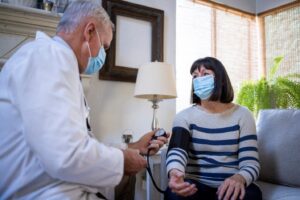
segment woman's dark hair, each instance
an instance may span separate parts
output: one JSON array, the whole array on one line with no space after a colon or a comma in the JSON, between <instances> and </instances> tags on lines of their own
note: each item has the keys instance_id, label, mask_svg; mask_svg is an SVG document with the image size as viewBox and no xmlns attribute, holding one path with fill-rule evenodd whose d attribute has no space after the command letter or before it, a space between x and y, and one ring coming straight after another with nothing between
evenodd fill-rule
<instances>
[{"instance_id":1,"label":"woman's dark hair","mask_svg":"<svg viewBox=\"0 0 300 200\"><path fill-rule=\"evenodd\" d=\"M212 94L208 100L213 101L219 101L223 103L229 103L233 101L234 96L234 92L229 78L224 66L223 65L218 59L211 57L206 57L197 60L193 63L190 70L190 74L191 74L197 69L201 70L200 69L202 66L207 69L211 70L215 73L215 77L214 78L215 84L214 89ZM196 103L201 104L201 99L197 96L194 94L194 90L192 86L191 99L192 103Z\"/></svg>"}]
</instances>

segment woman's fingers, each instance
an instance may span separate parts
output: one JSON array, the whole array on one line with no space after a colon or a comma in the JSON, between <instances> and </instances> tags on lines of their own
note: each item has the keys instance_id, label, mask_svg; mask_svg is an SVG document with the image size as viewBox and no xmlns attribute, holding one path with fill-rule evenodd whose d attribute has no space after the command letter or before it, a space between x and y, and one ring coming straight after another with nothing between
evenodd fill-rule
<instances>
[{"instance_id":1,"label":"woman's fingers","mask_svg":"<svg viewBox=\"0 0 300 200\"><path fill-rule=\"evenodd\" d=\"M181 190L175 192L177 193L177 194L185 197L188 196L193 195L197 190L196 186L194 185L196 184L192 184L187 187Z\"/></svg>"},{"instance_id":2,"label":"woman's fingers","mask_svg":"<svg viewBox=\"0 0 300 200\"><path fill-rule=\"evenodd\" d=\"M224 195L227 190L227 189L229 186L230 185L226 182L223 182L219 188L217 193L218 195L218 199L222 199Z\"/></svg>"}]
</instances>

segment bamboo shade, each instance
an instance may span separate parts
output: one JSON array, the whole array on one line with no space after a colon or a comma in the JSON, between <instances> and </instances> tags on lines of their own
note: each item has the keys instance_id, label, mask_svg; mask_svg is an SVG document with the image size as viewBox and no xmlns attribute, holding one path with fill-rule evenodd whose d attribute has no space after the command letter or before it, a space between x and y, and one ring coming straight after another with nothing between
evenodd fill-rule
<instances>
[{"instance_id":1,"label":"bamboo shade","mask_svg":"<svg viewBox=\"0 0 300 200\"><path fill-rule=\"evenodd\" d=\"M221 60L225 67L231 80L233 86L236 91L244 80L256 80L258 77L258 73L257 52L258 48L257 43L257 38L256 23L254 19L252 19L221 10L216 10L216 18L215 23L216 31L215 29L216 35L215 45L216 47L216 57Z\"/></svg>"},{"instance_id":2,"label":"bamboo shade","mask_svg":"<svg viewBox=\"0 0 300 200\"><path fill-rule=\"evenodd\" d=\"M300 5L290 8L286 10L274 12L274 13L263 17L264 22L265 42L266 74L268 78L268 76L273 63L273 59L278 56L283 56L284 59L279 68L276 75L285 75L291 73L300 73Z\"/></svg>"}]
</instances>

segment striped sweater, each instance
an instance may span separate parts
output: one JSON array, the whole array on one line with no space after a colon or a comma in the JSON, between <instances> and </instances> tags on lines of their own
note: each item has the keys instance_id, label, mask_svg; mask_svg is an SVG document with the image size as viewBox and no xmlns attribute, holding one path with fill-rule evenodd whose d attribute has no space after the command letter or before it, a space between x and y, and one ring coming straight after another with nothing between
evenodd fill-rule
<instances>
[{"instance_id":1,"label":"striped sweater","mask_svg":"<svg viewBox=\"0 0 300 200\"><path fill-rule=\"evenodd\" d=\"M235 174L240 174L245 178L247 186L251 183L256 180L259 174L260 166L258 158L257 141L255 122L253 116L247 108L237 105L235 105L230 109L222 113L209 113L205 111L197 104L182 111L176 115L173 125L172 136L170 142L166 163L167 167L167 172L174 168L185 172L186 178L196 180L211 187L217 187L227 178Z\"/></svg>"}]
</instances>

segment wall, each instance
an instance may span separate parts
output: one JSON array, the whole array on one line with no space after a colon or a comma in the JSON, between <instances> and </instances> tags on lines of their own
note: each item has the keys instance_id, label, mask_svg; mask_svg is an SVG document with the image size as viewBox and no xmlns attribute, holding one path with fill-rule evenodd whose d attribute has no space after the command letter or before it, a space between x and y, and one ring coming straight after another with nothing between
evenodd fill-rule
<instances>
[{"instance_id":1,"label":"wall","mask_svg":"<svg viewBox=\"0 0 300 200\"><path fill-rule=\"evenodd\" d=\"M99 80L96 74L91 81L91 86L87 97L91 111L91 122L95 136L106 143L121 141L121 135L124 130L131 129L134 133L134 139L138 139L142 134L150 130L152 117L152 112L151 103L146 100L133 98L135 84L131 83ZM165 12L164 41L164 61L169 63L175 67L175 5L173 1L163 0L165 1L157 0L150 1L142 0L129 0L131 2L148 6L164 10ZM175 114L175 100L166 100L159 103L158 118L161 126L170 131L172 121ZM128 57L128 60L136 58L133 57Z\"/></svg>"},{"instance_id":2,"label":"wall","mask_svg":"<svg viewBox=\"0 0 300 200\"><path fill-rule=\"evenodd\" d=\"M152 113L151 105L149 101L134 98L133 96L135 84L131 83L120 82L102 81L98 79L98 76L94 76L91 83L91 87L88 95L88 99L91 109L92 125L97 138L108 143L121 141L121 135L124 130L131 129L134 133L134 140L138 139L142 134L150 129ZM174 0L127 0L130 2L144 5L164 10L165 14L164 39L164 60L175 67L175 39L176 33L175 26L176 4ZM175 114L175 100L168 100L160 103L160 107L158 111L158 116L161 127L163 127L170 131L173 118ZM255 14L256 8L254 1L244 0L218 0L219 3L223 3ZM141 187L141 181L139 175L137 182L136 199L141 200L146 198ZM270 7L271 1L264 0ZM135 58L129 57L127 63L131 62L130 60ZM259 10L263 9L259 2Z\"/></svg>"},{"instance_id":3,"label":"wall","mask_svg":"<svg viewBox=\"0 0 300 200\"><path fill-rule=\"evenodd\" d=\"M121 142L121 136L125 129L132 129L134 140L136 140L144 133L149 131L151 127L152 113L151 103L149 101L133 97L135 84L133 83L107 81L99 80L97 75L92 78L90 88L87 97L91 111L91 124L94 132L97 138L106 143L112 143ZM130 0L130 2L164 10L164 61L174 66L175 67L175 9L176 5L174 0L154 0L150 1L144 0ZM171 131L172 122L175 115L175 100L165 100L161 102L160 101L157 116L161 127L165 128L167 131ZM136 193L136 199L140 200L145 199L144 189L142 191L139 176ZM133 57L128 57L128 62L133 59L136 59Z\"/></svg>"},{"instance_id":4,"label":"wall","mask_svg":"<svg viewBox=\"0 0 300 200\"><path fill-rule=\"evenodd\" d=\"M256 12L256 6L255 1L251 0L237 0L239 1L235 0L214 0L214 2L215 2L227 5L231 7L233 7L247 12L254 13Z\"/></svg>"},{"instance_id":5,"label":"wall","mask_svg":"<svg viewBox=\"0 0 300 200\"><path fill-rule=\"evenodd\" d=\"M297 0L255 0L257 1L249 0L238 0L240 1L232 0L212 0L218 3L224 4L241 10L252 13L260 13L270 9L275 8L282 5L296 1Z\"/></svg>"},{"instance_id":6,"label":"wall","mask_svg":"<svg viewBox=\"0 0 300 200\"><path fill-rule=\"evenodd\" d=\"M260 13L265 11L268 10L269 10L276 7L281 6L288 3L294 2L296 0L271 0L273 1L267 0L256 0L256 13Z\"/></svg>"},{"instance_id":7,"label":"wall","mask_svg":"<svg viewBox=\"0 0 300 200\"><path fill-rule=\"evenodd\" d=\"M87 96L88 101L91 108L91 123L96 137L102 141L108 143L120 142L122 132L127 129L131 129L134 133L134 140L138 139L143 133L149 131L152 117L152 110L150 102L145 100L137 99L133 97L135 83L104 81L98 79L98 75L95 75L91 81L91 87ZM175 67L175 39L176 33L175 26L176 4L174 0L127 0L131 2L144 5L164 10L165 14L164 39L164 60ZM165 128L168 131L170 131L173 118L175 114L175 100L167 100L160 103L160 107L158 111L158 115L160 126ZM223 3L249 12L253 12L253 1L245 0L218 0L215 2ZM257 12L290 2L292 0L271 0L257 0ZM135 58L129 58L128 62ZM141 200L143 197L137 199Z\"/></svg>"}]
</instances>

